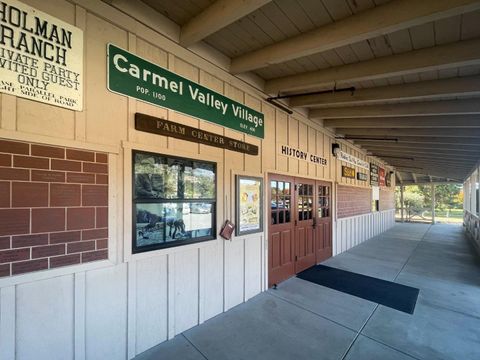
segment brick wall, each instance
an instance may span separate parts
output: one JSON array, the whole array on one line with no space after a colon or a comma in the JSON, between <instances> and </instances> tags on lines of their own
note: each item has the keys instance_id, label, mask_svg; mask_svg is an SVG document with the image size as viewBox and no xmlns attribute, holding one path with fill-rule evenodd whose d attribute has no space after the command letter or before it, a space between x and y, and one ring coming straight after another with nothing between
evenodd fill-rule
<instances>
[{"instance_id":1,"label":"brick wall","mask_svg":"<svg viewBox=\"0 0 480 360\"><path fill-rule=\"evenodd\" d=\"M388 210L393 209L395 208L395 204L394 191L392 190L384 190L380 189L380 211Z\"/></svg>"},{"instance_id":2,"label":"brick wall","mask_svg":"<svg viewBox=\"0 0 480 360\"><path fill-rule=\"evenodd\" d=\"M40 145L0 139L0 277L99 260L107 259L108 215L108 165L107 154L59 147Z\"/></svg>"},{"instance_id":3,"label":"brick wall","mask_svg":"<svg viewBox=\"0 0 480 360\"><path fill-rule=\"evenodd\" d=\"M354 216L372 212L371 211L371 200L372 198L371 189L365 188L347 186L339 185L337 189L337 214L338 218L342 218Z\"/></svg>"}]
</instances>

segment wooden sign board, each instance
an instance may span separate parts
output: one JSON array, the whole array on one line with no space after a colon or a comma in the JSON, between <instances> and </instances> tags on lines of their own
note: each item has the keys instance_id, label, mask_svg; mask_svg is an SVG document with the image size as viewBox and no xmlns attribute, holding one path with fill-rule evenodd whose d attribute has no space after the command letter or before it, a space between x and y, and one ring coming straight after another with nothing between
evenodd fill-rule
<instances>
[{"instance_id":1,"label":"wooden sign board","mask_svg":"<svg viewBox=\"0 0 480 360\"><path fill-rule=\"evenodd\" d=\"M217 134L163 119L139 113L135 113L135 129L141 131L172 137L184 140L234 151L251 155L258 155L258 146L227 137Z\"/></svg>"},{"instance_id":2,"label":"wooden sign board","mask_svg":"<svg viewBox=\"0 0 480 360\"><path fill-rule=\"evenodd\" d=\"M379 167L379 172L378 170L379 178L379 186L385 186L386 184L385 173L385 169Z\"/></svg>"},{"instance_id":3,"label":"wooden sign board","mask_svg":"<svg viewBox=\"0 0 480 360\"><path fill-rule=\"evenodd\" d=\"M362 181L367 181L368 179L368 174L360 172L357 172L357 180Z\"/></svg>"},{"instance_id":4,"label":"wooden sign board","mask_svg":"<svg viewBox=\"0 0 480 360\"><path fill-rule=\"evenodd\" d=\"M349 167L345 166L342 166L342 176L345 177L355 179L356 172L354 168Z\"/></svg>"},{"instance_id":5,"label":"wooden sign board","mask_svg":"<svg viewBox=\"0 0 480 360\"><path fill-rule=\"evenodd\" d=\"M376 164L370 163L370 185L374 186L378 186L379 184L379 175L378 177L379 170L378 166Z\"/></svg>"}]
</instances>

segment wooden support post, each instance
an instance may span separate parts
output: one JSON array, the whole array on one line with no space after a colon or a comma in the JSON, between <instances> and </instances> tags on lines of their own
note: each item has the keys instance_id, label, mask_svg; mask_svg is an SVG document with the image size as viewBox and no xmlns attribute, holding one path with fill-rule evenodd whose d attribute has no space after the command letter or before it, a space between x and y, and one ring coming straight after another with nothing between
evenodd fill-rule
<instances>
[{"instance_id":1,"label":"wooden support post","mask_svg":"<svg viewBox=\"0 0 480 360\"><path fill-rule=\"evenodd\" d=\"M433 182L431 185L431 197L432 215L432 224L435 224L435 202L436 204L435 195L435 185Z\"/></svg>"},{"instance_id":2,"label":"wooden support post","mask_svg":"<svg viewBox=\"0 0 480 360\"><path fill-rule=\"evenodd\" d=\"M400 195L401 219L402 224L404 221L404 185L401 185L400 188Z\"/></svg>"}]
</instances>

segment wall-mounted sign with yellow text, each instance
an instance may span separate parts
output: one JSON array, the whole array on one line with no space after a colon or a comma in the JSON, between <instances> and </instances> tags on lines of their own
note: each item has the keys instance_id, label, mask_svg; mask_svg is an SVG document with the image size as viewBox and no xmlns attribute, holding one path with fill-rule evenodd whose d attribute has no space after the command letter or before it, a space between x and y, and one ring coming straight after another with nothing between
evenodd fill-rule
<instances>
[{"instance_id":1,"label":"wall-mounted sign with yellow text","mask_svg":"<svg viewBox=\"0 0 480 360\"><path fill-rule=\"evenodd\" d=\"M342 176L345 177L355 179L356 175L356 172L354 168L349 167L345 166L342 166Z\"/></svg>"},{"instance_id":2,"label":"wall-mounted sign with yellow text","mask_svg":"<svg viewBox=\"0 0 480 360\"><path fill-rule=\"evenodd\" d=\"M79 111L83 110L83 31L67 23L15 0L0 1L0 92L58 106L69 109Z\"/></svg>"}]
</instances>

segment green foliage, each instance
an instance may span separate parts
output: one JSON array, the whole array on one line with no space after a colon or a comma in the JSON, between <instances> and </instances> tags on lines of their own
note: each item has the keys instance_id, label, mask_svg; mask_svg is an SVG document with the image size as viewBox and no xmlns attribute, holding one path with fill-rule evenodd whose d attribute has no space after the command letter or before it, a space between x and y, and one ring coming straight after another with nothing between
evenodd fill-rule
<instances>
[{"instance_id":1,"label":"green foliage","mask_svg":"<svg viewBox=\"0 0 480 360\"><path fill-rule=\"evenodd\" d=\"M462 186L457 184L441 184L435 186L435 197L436 209L442 210L449 209L462 209L463 205L463 195ZM405 208L412 210L429 209L431 208L431 187L430 183L425 185L410 185L404 187L404 202ZM397 208L400 208L400 187L396 187L396 202Z\"/></svg>"}]
</instances>

